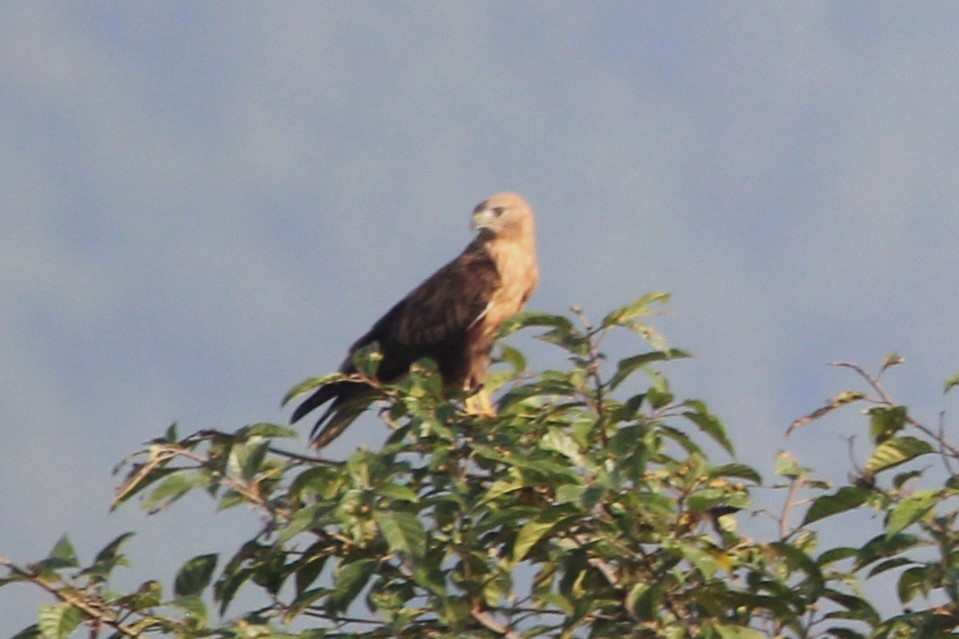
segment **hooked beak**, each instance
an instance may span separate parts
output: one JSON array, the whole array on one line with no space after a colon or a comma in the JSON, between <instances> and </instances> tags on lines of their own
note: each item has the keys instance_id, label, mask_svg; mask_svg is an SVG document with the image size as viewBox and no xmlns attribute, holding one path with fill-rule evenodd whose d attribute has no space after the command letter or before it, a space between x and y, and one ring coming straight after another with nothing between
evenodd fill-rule
<instances>
[{"instance_id":1,"label":"hooked beak","mask_svg":"<svg viewBox=\"0 0 959 639\"><path fill-rule=\"evenodd\" d=\"M475 230L490 229L492 228L492 223L496 218L492 210L484 207L477 207L474 211L472 217L472 225Z\"/></svg>"}]
</instances>

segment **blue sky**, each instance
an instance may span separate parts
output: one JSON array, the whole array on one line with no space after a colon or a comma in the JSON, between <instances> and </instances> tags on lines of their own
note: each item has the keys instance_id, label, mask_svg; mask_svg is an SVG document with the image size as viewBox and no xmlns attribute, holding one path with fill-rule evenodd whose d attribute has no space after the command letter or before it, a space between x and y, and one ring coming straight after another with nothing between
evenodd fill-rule
<instances>
[{"instance_id":1,"label":"blue sky","mask_svg":"<svg viewBox=\"0 0 959 639\"><path fill-rule=\"evenodd\" d=\"M726 421L744 460L769 471L775 451L786 446L826 474L842 479L848 466L844 438L863 425L852 413L782 439L787 424L854 380L825 363L846 358L875 368L892 349L906 356L907 366L890 374L890 391L931 423L956 400L941 395L941 380L959 371L956 281L959 265L959 5L952 3L516 3L224 3L6 2L0 6L0 402L6 423L0 457L0 553L24 562L41 556L68 530L85 557L126 529L137 529L129 580L171 574L189 554L233 549L255 520L241 510L212 517L209 502L190 499L170 513L147 519L132 506L108 516L113 464L176 419L184 431L287 418L277 401L296 381L334 369L349 344L399 297L466 245L471 207L494 191L517 190L537 209L542 280L530 308L561 312L576 303L596 316L654 289L673 292L671 311L656 326L698 358L666 368L680 393L705 399ZM34 592L0 590L0 635L8 635L33 620ZM375 421L358 423L331 452L378 440ZM623 339L611 357L631 355L641 346Z\"/></svg>"}]
</instances>

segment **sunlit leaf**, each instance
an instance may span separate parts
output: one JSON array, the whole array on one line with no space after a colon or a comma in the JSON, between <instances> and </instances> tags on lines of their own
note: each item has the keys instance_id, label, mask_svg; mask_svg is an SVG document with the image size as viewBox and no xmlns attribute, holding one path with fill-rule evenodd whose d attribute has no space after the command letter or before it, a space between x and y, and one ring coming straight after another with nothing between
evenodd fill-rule
<instances>
[{"instance_id":1,"label":"sunlit leaf","mask_svg":"<svg viewBox=\"0 0 959 639\"><path fill-rule=\"evenodd\" d=\"M879 472L911 460L922 455L934 452L932 445L925 441L911 436L905 436L888 440L877 446L863 468L865 472L873 475Z\"/></svg>"},{"instance_id":2,"label":"sunlit leaf","mask_svg":"<svg viewBox=\"0 0 959 639\"><path fill-rule=\"evenodd\" d=\"M246 444L234 445L230 451L229 469L232 474L238 474L244 481L250 481L259 471L269 449L269 442L257 438Z\"/></svg>"},{"instance_id":3,"label":"sunlit leaf","mask_svg":"<svg viewBox=\"0 0 959 639\"><path fill-rule=\"evenodd\" d=\"M891 537L922 518L933 509L940 499L942 491L937 489L932 489L917 492L906 497L892 508L888 515L886 526L886 537Z\"/></svg>"},{"instance_id":4,"label":"sunlit leaf","mask_svg":"<svg viewBox=\"0 0 959 639\"><path fill-rule=\"evenodd\" d=\"M602 322L602 327L609 327L617 325L630 326L636 318L650 315L652 312L649 308L651 305L656 303L664 305L669 302L670 296L667 292L653 292L643 296L632 302L622 307L611 312L605 316Z\"/></svg>"},{"instance_id":5,"label":"sunlit leaf","mask_svg":"<svg viewBox=\"0 0 959 639\"><path fill-rule=\"evenodd\" d=\"M78 609L66 603L50 603L41 605L37 617L37 624L45 639L66 639L86 616Z\"/></svg>"},{"instance_id":6,"label":"sunlit leaf","mask_svg":"<svg viewBox=\"0 0 959 639\"><path fill-rule=\"evenodd\" d=\"M426 533L422 524L414 514L405 512L375 511L374 517L391 550L402 554L416 561L420 560L424 556L426 548Z\"/></svg>"},{"instance_id":7,"label":"sunlit leaf","mask_svg":"<svg viewBox=\"0 0 959 639\"><path fill-rule=\"evenodd\" d=\"M183 613L189 627L195 628L199 628L207 624L208 614L206 606L201 597L193 595L177 597L173 600L172 605L180 609Z\"/></svg>"},{"instance_id":8,"label":"sunlit leaf","mask_svg":"<svg viewBox=\"0 0 959 639\"><path fill-rule=\"evenodd\" d=\"M149 511L153 511L164 507L177 500L194 488L208 484L206 478L198 472L192 471L180 471L169 475L158 484L143 502L143 508Z\"/></svg>"},{"instance_id":9,"label":"sunlit leaf","mask_svg":"<svg viewBox=\"0 0 959 639\"><path fill-rule=\"evenodd\" d=\"M513 546L512 558L514 563L518 563L524 560L532 548L548 533L564 520L569 519L569 515L555 510L545 511L539 516L529 521L520 528Z\"/></svg>"},{"instance_id":10,"label":"sunlit leaf","mask_svg":"<svg viewBox=\"0 0 959 639\"><path fill-rule=\"evenodd\" d=\"M576 466L585 467L591 464L582 453L573 438L560 429L550 429L543 437L540 441L540 445L543 449L555 451L571 460Z\"/></svg>"},{"instance_id":11,"label":"sunlit leaf","mask_svg":"<svg viewBox=\"0 0 959 639\"><path fill-rule=\"evenodd\" d=\"M541 312L529 311L515 314L503 323L500 329L500 337L506 336L521 329L531 327L550 327L558 329L562 331L568 332L573 330L572 322L567 318L563 316Z\"/></svg>"},{"instance_id":12,"label":"sunlit leaf","mask_svg":"<svg viewBox=\"0 0 959 639\"><path fill-rule=\"evenodd\" d=\"M884 372L887 369L897 365L901 364L906 361L902 356L895 352L889 352L880 368L880 373Z\"/></svg>"},{"instance_id":13,"label":"sunlit leaf","mask_svg":"<svg viewBox=\"0 0 959 639\"><path fill-rule=\"evenodd\" d=\"M788 451L782 450L777 453L776 459L775 472L777 475L791 479L798 479L809 471L802 467L794 454Z\"/></svg>"},{"instance_id":14,"label":"sunlit leaf","mask_svg":"<svg viewBox=\"0 0 959 639\"><path fill-rule=\"evenodd\" d=\"M373 341L359 348L352 353L352 362L355 369L360 375L368 379L375 379L380 364L383 358L379 342Z\"/></svg>"}]
</instances>

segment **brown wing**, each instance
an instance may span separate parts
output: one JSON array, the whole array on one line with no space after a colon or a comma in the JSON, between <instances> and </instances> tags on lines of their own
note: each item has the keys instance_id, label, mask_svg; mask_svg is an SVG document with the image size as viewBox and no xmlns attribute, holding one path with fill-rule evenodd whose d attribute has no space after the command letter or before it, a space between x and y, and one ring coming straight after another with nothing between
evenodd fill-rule
<instances>
[{"instance_id":1,"label":"brown wing","mask_svg":"<svg viewBox=\"0 0 959 639\"><path fill-rule=\"evenodd\" d=\"M375 341L379 343L383 356L378 375L381 381L392 381L405 373L413 362L424 357L433 358L437 363L448 385L457 385L462 382L461 359L467 356L468 329L483 316L492 297L501 284L500 277L495 264L484 249L471 245L459 257L439 270L386 313L372 328L351 347L350 353Z\"/></svg>"},{"instance_id":2,"label":"brown wing","mask_svg":"<svg viewBox=\"0 0 959 639\"><path fill-rule=\"evenodd\" d=\"M461 386L469 370L469 330L485 313L490 300L501 284L500 276L493 260L480 243L472 242L460 256L440 269L389 310L371 329L351 346L350 353L339 370L346 373L353 373L352 355L355 351L373 342L378 342L382 357L377 376L380 381L390 382L405 374L413 362L424 357L435 359L447 385ZM341 433L366 407L372 398L371 390L367 385L350 382L338 382L319 389L294 411L290 421L294 422L332 399L331 405L313 428L314 445L321 447Z\"/></svg>"}]
</instances>

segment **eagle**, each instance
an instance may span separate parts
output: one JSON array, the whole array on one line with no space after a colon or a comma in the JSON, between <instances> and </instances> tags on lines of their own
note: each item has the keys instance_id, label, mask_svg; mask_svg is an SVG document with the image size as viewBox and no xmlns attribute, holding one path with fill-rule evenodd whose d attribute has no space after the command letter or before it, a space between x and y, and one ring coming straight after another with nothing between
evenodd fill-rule
<instances>
[{"instance_id":1,"label":"eagle","mask_svg":"<svg viewBox=\"0 0 959 639\"><path fill-rule=\"evenodd\" d=\"M523 308L537 285L539 273L536 254L534 213L530 205L516 193L505 192L496 194L479 203L472 212L472 226L478 233L460 254L425 280L384 314L369 330L353 343L338 371L346 375L356 374L353 357L357 350L376 343L381 357L374 382L390 383L400 379L415 361L426 357L435 361L446 388L460 388L472 394L482 388L490 362L492 347L502 324ZM329 404L316 423L311 434L313 447L323 448L344 431L373 401L375 394L369 384L352 380L340 380L322 386L297 407L290 418L292 424L325 404Z\"/></svg>"}]
</instances>

